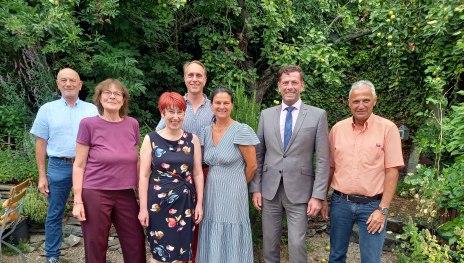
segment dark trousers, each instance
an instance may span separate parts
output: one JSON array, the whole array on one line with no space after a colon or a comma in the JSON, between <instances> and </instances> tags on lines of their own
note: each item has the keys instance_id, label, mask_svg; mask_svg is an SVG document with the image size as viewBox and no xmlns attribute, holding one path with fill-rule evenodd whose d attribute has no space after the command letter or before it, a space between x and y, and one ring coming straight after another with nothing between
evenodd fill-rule
<instances>
[{"instance_id":1,"label":"dark trousers","mask_svg":"<svg viewBox=\"0 0 464 263\"><path fill-rule=\"evenodd\" d=\"M200 224L195 227L194 233L194 237L192 247L192 257L191 259L192 263L196 263L196 257L198 240ZM204 167L203 170L204 180L203 185L205 185L206 179L208 172L209 168L208 167Z\"/></svg>"},{"instance_id":2,"label":"dark trousers","mask_svg":"<svg viewBox=\"0 0 464 263\"><path fill-rule=\"evenodd\" d=\"M84 204L86 221L81 222L82 226L84 241L86 263L99 263L106 262L106 254L108 246L108 240L110 228L113 223L117 232L125 263L146 263L145 238L142 227L137 217L139 212L139 206L136 200L134 191L132 189L122 190L101 190L83 189L82 195Z\"/></svg>"}]
</instances>

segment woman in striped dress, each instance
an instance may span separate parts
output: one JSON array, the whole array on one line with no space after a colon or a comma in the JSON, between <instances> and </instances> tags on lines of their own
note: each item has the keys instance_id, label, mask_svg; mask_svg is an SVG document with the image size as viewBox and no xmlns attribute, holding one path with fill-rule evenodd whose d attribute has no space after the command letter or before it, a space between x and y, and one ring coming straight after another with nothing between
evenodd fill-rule
<instances>
[{"instance_id":1,"label":"woman in striped dress","mask_svg":"<svg viewBox=\"0 0 464 263\"><path fill-rule=\"evenodd\" d=\"M257 167L255 145L260 142L250 126L234 121L231 117L231 112L233 108L233 94L228 88L217 88L211 94L211 106L216 119L211 126L205 127L199 140L204 149L204 161L210 166L205 188L204 205L204 218L200 226L199 240L196 261L200 263L239 262L253 262L253 253L249 212L247 183L251 180Z\"/></svg>"}]
</instances>

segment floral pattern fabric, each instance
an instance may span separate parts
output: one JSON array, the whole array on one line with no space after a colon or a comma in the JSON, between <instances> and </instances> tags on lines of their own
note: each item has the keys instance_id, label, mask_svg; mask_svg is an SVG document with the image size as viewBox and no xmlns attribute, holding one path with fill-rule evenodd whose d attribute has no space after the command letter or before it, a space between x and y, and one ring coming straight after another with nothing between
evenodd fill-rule
<instances>
[{"instance_id":1,"label":"floral pattern fabric","mask_svg":"<svg viewBox=\"0 0 464 263\"><path fill-rule=\"evenodd\" d=\"M190 259L192 253L191 246L195 225L193 221L195 192L192 179L194 147L192 140L192 134L185 132L178 141L172 141L164 139L156 132L148 133L153 151L151 168L152 172L149 180L148 197L149 225L146 230L152 256L158 261L167 262L171 262L177 260L186 261Z\"/></svg>"}]
</instances>

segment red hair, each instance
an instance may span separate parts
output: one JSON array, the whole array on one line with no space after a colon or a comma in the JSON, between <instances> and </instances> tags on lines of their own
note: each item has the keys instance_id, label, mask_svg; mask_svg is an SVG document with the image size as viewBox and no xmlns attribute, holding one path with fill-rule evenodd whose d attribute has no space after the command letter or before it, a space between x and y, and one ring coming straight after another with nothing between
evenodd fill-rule
<instances>
[{"instance_id":1,"label":"red hair","mask_svg":"<svg viewBox=\"0 0 464 263\"><path fill-rule=\"evenodd\" d=\"M178 93L174 92L164 92L160 97L159 99L158 106L160 113L163 113L166 109L171 108L177 108L185 112L186 110L186 102L184 97Z\"/></svg>"}]
</instances>

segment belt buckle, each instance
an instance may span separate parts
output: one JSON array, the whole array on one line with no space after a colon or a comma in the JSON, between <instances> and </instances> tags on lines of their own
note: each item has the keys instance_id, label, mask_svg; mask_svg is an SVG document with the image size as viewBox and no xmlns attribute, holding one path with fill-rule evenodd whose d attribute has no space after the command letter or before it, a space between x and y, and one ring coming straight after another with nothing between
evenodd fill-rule
<instances>
[{"instance_id":1,"label":"belt buckle","mask_svg":"<svg viewBox=\"0 0 464 263\"><path fill-rule=\"evenodd\" d=\"M353 201L351 199L350 201L349 195L345 194L346 198L346 201L351 202Z\"/></svg>"}]
</instances>

